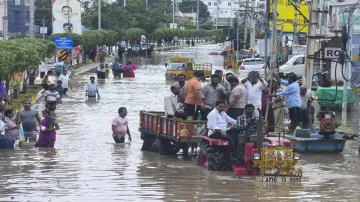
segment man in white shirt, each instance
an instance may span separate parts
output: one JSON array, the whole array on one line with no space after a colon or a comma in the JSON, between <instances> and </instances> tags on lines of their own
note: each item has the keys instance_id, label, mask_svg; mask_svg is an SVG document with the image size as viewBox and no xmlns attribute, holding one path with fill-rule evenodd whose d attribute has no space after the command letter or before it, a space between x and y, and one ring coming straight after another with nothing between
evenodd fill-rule
<instances>
[{"instance_id":1,"label":"man in white shirt","mask_svg":"<svg viewBox=\"0 0 360 202\"><path fill-rule=\"evenodd\" d=\"M68 75L67 74L67 70L63 70L63 74L58 77L59 78L57 79L62 81L62 87L64 88L64 92L62 93L66 94L68 90L69 85L72 90L72 87L70 83L70 79Z\"/></svg>"},{"instance_id":2,"label":"man in white shirt","mask_svg":"<svg viewBox=\"0 0 360 202\"><path fill-rule=\"evenodd\" d=\"M39 66L40 78L43 79L46 74L47 68L47 64L46 66L45 62L41 61L41 64Z\"/></svg>"},{"instance_id":3,"label":"man in white shirt","mask_svg":"<svg viewBox=\"0 0 360 202\"><path fill-rule=\"evenodd\" d=\"M100 63L97 67L97 79L105 79L106 77L106 68L107 70L105 63Z\"/></svg>"},{"instance_id":4,"label":"man in white shirt","mask_svg":"<svg viewBox=\"0 0 360 202\"><path fill-rule=\"evenodd\" d=\"M172 94L164 98L164 104L166 116L169 118L174 118L177 113L176 114L177 110L176 110L178 103L178 96L180 91L180 87L178 86L171 86L171 90Z\"/></svg>"},{"instance_id":5,"label":"man in white shirt","mask_svg":"<svg viewBox=\"0 0 360 202\"><path fill-rule=\"evenodd\" d=\"M95 77L93 76L90 77L90 81L91 82L87 83L85 96L87 96L89 98L96 98L96 96L97 94L99 99L100 97L98 90L98 84L99 83L95 82Z\"/></svg>"},{"instance_id":6,"label":"man in white shirt","mask_svg":"<svg viewBox=\"0 0 360 202\"><path fill-rule=\"evenodd\" d=\"M235 120L230 117L224 112L225 106L224 102L222 101L217 101L216 104L216 108L214 109L208 114L207 119L208 119L207 126L209 130L208 135L210 138L214 138L219 139L227 138L227 136L226 132L228 128L228 123L234 125L236 124L236 120Z\"/></svg>"},{"instance_id":7,"label":"man in white shirt","mask_svg":"<svg viewBox=\"0 0 360 202\"><path fill-rule=\"evenodd\" d=\"M250 72L247 78L243 80L242 81L247 90L247 104L251 104L254 105L255 109L254 112L254 116L259 117L259 113L257 109L261 109L262 108L262 104L261 100L262 96L262 92L266 87L267 89L268 84L266 81L261 78L259 72L253 71L251 72Z\"/></svg>"}]
</instances>

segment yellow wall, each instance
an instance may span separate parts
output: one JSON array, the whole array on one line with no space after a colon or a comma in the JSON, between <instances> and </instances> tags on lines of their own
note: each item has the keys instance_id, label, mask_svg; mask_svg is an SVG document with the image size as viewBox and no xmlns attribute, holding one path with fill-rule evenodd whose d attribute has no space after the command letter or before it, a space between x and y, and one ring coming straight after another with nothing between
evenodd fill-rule
<instances>
[{"instance_id":1,"label":"yellow wall","mask_svg":"<svg viewBox=\"0 0 360 202\"><path fill-rule=\"evenodd\" d=\"M278 24L278 28L281 28L283 25L283 32L289 32L293 33L294 31L293 21L294 19L294 8L291 4L287 5L288 0L278 0L278 5L277 7L278 11L277 11L279 14L277 22ZM300 14L298 12L298 29L300 33L307 33L308 29L308 26L303 26L308 24ZM309 6L303 4L305 3L303 1L298 7L302 14L304 14L309 20ZM272 25L272 21L270 21L270 29ZM270 10L272 11L272 0Z\"/></svg>"}]
</instances>

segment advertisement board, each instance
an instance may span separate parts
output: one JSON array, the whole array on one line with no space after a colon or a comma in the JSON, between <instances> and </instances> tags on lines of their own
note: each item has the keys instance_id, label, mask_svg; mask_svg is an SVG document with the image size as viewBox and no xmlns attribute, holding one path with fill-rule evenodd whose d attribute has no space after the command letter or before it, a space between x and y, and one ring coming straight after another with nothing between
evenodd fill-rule
<instances>
[{"instance_id":1,"label":"advertisement board","mask_svg":"<svg viewBox=\"0 0 360 202\"><path fill-rule=\"evenodd\" d=\"M277 11L279 14L277 21L278 28L284 27L283 28L283 32L287 33L288 32L293 33L294 31L294 14L295 8L290 4L288 0L278 0ZM298 25L298 29L299 33L307 33L308 29L307 22L302 15L301 16L298 11L297 17ZM305 1L304 0L300 0L298 5L298 9L308 20L309 18L309 7ZM272 11L272 0L271 0L270 7L270 11ZM272 26L272 22L270 20L270 27Z\"/></svg>"},{"instance_id":2,"label":"advertisement board","mask_svg":"<svg viewBox=\"0 0 360 202\"><path fill-rule=\"evenodd\" d=\"M81 17L80 0L52 0L52 13L53 17L52 21L53 29L53 34L70 32L82 35Z\"/></svg>"}]
</instances>

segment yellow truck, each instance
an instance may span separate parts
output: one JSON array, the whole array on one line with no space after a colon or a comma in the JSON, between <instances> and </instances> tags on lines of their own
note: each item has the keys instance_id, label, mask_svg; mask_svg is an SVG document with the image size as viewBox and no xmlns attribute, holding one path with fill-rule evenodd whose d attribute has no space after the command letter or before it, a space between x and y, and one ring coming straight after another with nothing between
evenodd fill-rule
<instances>
[{"instance_id":1,"label":"yellow truck","mask_svg":"<svg viewBox=\"0 0 360 202\"><path fill-rule=\"evenodd\" d=\"M166 72L165 76L167 80L176 80L177 75L182 74L184 74L186 78L184 79L188 80L191 79L194 75L195 71L200 71L198 70L204 71L205 78L210 78L210 77L212 73L212 63L196 64L195 63L193 58L185 58L179 57L177 56L170 59L170 62L165 65L167 69Z\"/></svg>"}]
</instances>

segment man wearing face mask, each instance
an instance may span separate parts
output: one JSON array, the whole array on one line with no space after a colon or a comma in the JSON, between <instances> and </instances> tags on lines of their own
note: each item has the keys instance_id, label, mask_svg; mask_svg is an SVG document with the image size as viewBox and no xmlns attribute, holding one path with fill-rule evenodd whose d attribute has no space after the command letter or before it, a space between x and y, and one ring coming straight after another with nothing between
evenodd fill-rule
<instances>
[{"instance_id":1,"label":"man wearing face mask","mask_svg":"<svg viewBox=\"0 0 360 202\"><path fill-rule=\"evenodd\" d=\"M225 88L220 84L219 83L219 79L218 75L214 74L211 77L211 83L206 85L202 88L202 92L204 107L204 109L202 109L202 116L205 121L207 116L216 106L216 102L219 101L225 101L226 97L225 91L226 92Z\"/></svg>"}]
</instances>

